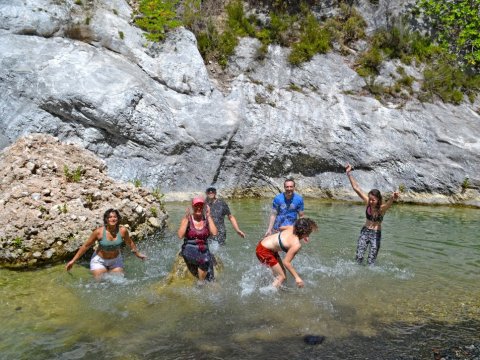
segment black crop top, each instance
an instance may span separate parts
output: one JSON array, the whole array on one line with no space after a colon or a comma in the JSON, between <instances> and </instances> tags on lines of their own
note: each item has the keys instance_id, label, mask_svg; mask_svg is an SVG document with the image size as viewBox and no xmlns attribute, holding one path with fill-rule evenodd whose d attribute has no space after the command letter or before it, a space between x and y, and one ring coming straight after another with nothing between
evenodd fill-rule
<instances>
[{"instance_id":1,"label":"black crop top","mask_svg":"<svg viewBox=\"0 0 480 360\"><path fill-rule=\"evenodd\" d=\"M366 209L366 219L373 222L380 222L380 224L383 220L383 215L381 214L375 216L372 214L372 210L370 204Z\"/></svg>"}]
</instances>

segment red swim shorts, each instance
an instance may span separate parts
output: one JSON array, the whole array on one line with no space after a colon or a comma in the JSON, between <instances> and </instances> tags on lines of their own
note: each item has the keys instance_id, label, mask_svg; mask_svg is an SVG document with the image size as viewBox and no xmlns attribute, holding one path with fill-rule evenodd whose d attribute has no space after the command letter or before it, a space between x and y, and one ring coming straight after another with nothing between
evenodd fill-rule
<instances>
[{"instance_id":1,"label":"red swim shorts","mask_svg":"<svg viewBox=\"0 0 480 360\"><path fill-rule=\"evenodd\" d=\"M275 252L263 246L260 241L257 246L256 249L256 255L260 262L265 264L271 267L279 263L280 259L278 252Z\"/></svg>"}]
</instances>

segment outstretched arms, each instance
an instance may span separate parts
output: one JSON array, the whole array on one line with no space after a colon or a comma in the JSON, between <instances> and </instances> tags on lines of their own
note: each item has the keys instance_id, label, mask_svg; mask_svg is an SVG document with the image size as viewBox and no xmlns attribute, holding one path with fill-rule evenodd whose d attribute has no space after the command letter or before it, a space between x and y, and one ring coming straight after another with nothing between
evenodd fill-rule
<instances>
[{"instance_id":1,"label":"outstretched arms","mask_svg":"<svg viewBox=\"0 0 480 360\"><path fill-rule=\"evenodd\" d=\"M120 228L121 234L125 242L130 248L132 253L134 253L136 257L140 258L141 260L145 260L147 257L143 254L139 252L136 246L133 241L130 237L128 230L124 227L122 227Z\"/></svg>"},{"instance_id":2,"label":"outstretched arms","mask_svg":"<svg viewBox=\"0 0 480 360\"><path fill-rule=\"evenodd\" d=\"M393 202L399 198L399 193L398 191L394 191L392 194L392 195L386 203L381 206L381 211L383 215L391 206L392 206Z\"/></svg>"},{"instance_id":3,"label":"outstretched arms","mask_svg":"<svg viewBox=\"0 0 480 360\"><path fill-rule=\"evenodd\" d=\"M85 254L85 253L94 243L97 240L99 232L101 228L94 230L87 241L79 248L77 252L72 259L68 262L66 266L66 270L69 271L73 266L75 262Z\"/></svg>"},{"instance_id":4,"label":"outstretched arms","mask_svg":"<svg viewBox=\"0 0 480 360\"><path fill-rule=\"evenodd\" d=\"M351 165L347 163L346 168L345 166L347 176L353 189L363 201L368 202L368 197L361 189L351 173L352 169Z\"/></svg>"}]
</instances>

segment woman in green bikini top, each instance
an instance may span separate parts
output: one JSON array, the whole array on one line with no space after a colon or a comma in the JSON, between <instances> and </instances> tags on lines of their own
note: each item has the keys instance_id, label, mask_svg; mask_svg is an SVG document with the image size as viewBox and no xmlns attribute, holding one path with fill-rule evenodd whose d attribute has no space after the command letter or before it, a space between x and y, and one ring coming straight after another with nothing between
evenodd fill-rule
<instances>
[{"instance_id":1,"label":"woman in green bikini top","mask_svg":"<svg viewBox=\"0 0 480 360\"><path fill-rule=\"evenodd\" d=\"M104 273L110 272L123 274L123 259L121 255L120 249L124 241L129 246L132 252L139 258L143 260L147 257L139 252L133 241L130 237L127 228L120 226L121 217L117 209L108 209L104 214L104 226L98 228L93 231L89 238L79 249L71 261L67 263L66 270L69 271L80 257L84 255L86 251L98 241L98 247L91 260L90 265L90 269L95 278L99 279Z\"/></svg>"}]
</instances>

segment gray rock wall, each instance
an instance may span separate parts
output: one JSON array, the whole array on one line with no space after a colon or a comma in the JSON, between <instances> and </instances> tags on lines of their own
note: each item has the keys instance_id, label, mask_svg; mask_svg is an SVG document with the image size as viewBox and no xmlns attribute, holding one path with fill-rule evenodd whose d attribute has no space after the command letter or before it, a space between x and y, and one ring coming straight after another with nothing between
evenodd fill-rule
<instances>
[{"instance_id":1,"label":"gray rock wall","mask_svg":"<svg viewBox=\"0 0 480 360\"><path fill-rule=\"evenodd\" d=\"M138 178L145 184L160 187L174 198L176 194L190 195L213 183L227 195L270 195L282 187L284 177L292 175L297 179L299 190L306 195L350 199L355 198L342 169L347 161L353 164L357 178L364 189L376 187L388 192L402 184L407 192L401 197L407 201L480 205L479 186L480 124L479 103L456 106L439 103L424 104L411 100L396 104L383 104L361 90L365 83L352 69L352 60L333 53L315 56L311 61L295 69L286 63L287 49L271 45L265 60L256 60L258 42L253 39L242 39L226 73L229 81L222 84L210 77L197 49L194 36L183 28L171 33L164 44L147 44L140 30L130 24L130 9L124 1L88 1L80 7L72 1L0 1L0 145L11 143L21 135L36 132L51 134L89 149L104 159L112 177L126 181ZM373 8L363 1L360 7L371 27L378 26L383 5L396 9L409 2L396 1ZM467 177L471 188L464 191L460 185Z\"/></svg>"}]
</instances>

